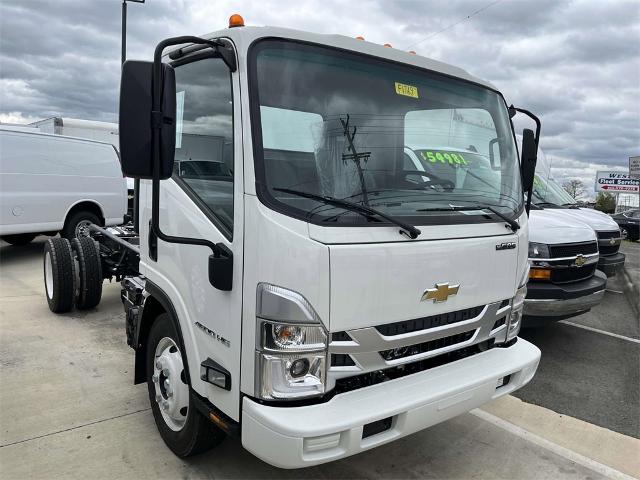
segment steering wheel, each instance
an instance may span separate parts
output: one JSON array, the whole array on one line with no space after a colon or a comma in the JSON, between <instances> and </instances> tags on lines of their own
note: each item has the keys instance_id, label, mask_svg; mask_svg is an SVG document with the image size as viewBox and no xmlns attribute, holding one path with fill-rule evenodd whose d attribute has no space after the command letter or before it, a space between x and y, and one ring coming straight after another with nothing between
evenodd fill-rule
<instances>
[{"instance_id":1,"label":"steering wheel","mask_svg":"<svg viewBox=\"0 0 640 480\"><path fill-rule=\"evenodd\" d=\"M430 178L429 179L421 183L416 184L419 189L428 188L437 185L441 186L445 190L449 191L454 189L456 185L452 181L439 177L438 176L424 171L414 170L403 170L402 173L404 178L410 175L413 175Z\"/></svg>"}]
</instances>

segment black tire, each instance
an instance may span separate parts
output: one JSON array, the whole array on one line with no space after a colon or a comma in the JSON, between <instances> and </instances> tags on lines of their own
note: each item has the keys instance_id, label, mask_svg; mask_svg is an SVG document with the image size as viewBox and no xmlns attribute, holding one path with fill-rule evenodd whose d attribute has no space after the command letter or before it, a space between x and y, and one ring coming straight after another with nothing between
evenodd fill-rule
<instances>
[{"instance_id":1,"label":"black tire","mask_svg":"<svg viewBox=\"0 0 640 480\"><path fill-rule=\"evenodd\" d=\"M72 254L71 246L68 240L63 238L51 238L45 244L43 265L45 289L45 295L47 299L50 310L55 313L64 313L69 311L73 308L75 295L75 266Z\"/></svg>"},{"instance_id":2,"label":"black tire","mask_svg":"<svg viewBox=\"0 0 640 480\"><path fill-rule=\"evenodd\" d=\"M5 235L1 237L4 241L12 245L17 246L25 245L31 242L38 234L27 233L25 234L21 234Z\"/></svg>"},{"instance_id":3,"label":"black tire","mask_svg":"<svg viewBox=\"0 0 640 480\"><path fill-rule=\"evenodd\" d=\"M101 225L99 217L95 214L91 212L87 211L80 211L73 214L66 219L65 225L62 231L60 232L62 237L66 238L70 241L77 237L76 232L78 225L83 223L90 222L97 225Z\"/></svg>"},{"instance_id":4,"label":"black tire","mask_svg":"<svg viewBox=\"0 0 640 480\"><path fill-rule=\"evenodd\" d=\"M223 441L227 435L207 419L195 408L189 383L189 377L186 371L181 376L189 391L189 404L185 423L181 430L177 431L170 428L163 417L159 404L156 400L156 386L153 380L156 348L162 339L167 337L173 340L176 345L181 345L173 323L167 314L160 314L153 324L148 336L146 366L148 390L151 407L156 425L162 438L167 446L179 457L183 458L195 455L209 450ZM183 365L187 365L185 354L181 351Z\"/></svg>"},{"instance_id":5,"label":"black tire","mask_svg":"<svg viewBox=\"0 0 640 480\"><path fill-rule=\"evenodd\" d=\"M72 239L72 247L75 252L78 265L78 274L79 282L75 301L76 307L81 310L91 309L98 305L101 299L103 279L102 274L101 261L99 253L99 248L95 241L90 237L82 237Z\"/></svg>"}]
</instances>

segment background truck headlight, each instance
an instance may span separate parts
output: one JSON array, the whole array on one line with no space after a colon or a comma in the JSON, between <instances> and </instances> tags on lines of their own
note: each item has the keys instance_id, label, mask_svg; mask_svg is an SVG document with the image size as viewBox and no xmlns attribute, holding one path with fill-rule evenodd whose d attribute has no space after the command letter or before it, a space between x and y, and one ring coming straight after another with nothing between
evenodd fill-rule
<instances>
[{"instance_id":1,"label":"background truck headlight","mask_svg":"<svg viewBox=\"0 0 640 480\"><path fill-rule=\"evenodd\" d=\"M548 245L541 243L529 242L528 251L528 256L530 259L541 258L550 258L550 255Z\"/></svg>"},{"instance_id":2,"label":"background truck headlight","mask_svg":"<svg viewBox=\"0 0 640 480\"><path fill-rule=\"evenodd\" d=\"M255 395L263 399L295 399L323 394L325 390L327 359L328 335L317 314L307 300L299 293L269 284L259 284L257 290L257 309L258 333L256 341L256 372Z\"/></svg>"}]
</instances>

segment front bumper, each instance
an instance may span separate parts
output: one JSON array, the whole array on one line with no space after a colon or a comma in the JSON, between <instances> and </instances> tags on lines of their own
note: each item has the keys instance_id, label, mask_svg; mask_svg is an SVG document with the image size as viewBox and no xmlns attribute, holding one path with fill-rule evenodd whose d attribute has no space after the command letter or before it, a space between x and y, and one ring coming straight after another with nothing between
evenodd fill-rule
<instances>
[{"instance_id":1,"label":"front bumper","mask_svg":"<svg viewBox=\"0 0 640 480\"><path fill-rule=\"evenodd\" d=\"M623 266L626 258L623 253L617 253L613 255L603 256L601 255L598 262L598 269L602 271L609 277L616 275L617 271Z\"/></svg>"},{"instance_id":2,"label":"front bumper","mask_svg":"<svg viewBox=\"0 0 640 480\"><path fill-rule=\"evenodd\" d=\"M587 311L601 302L605 293L607 278L605 274L597 270L591 278L578 282L558 285L547 282L528 282L527 287L527 295L524 306L523 326L533 326L545 320L558 320L578 315Z\"/></svg>"},{"instance_id":3,"label":"front bumper","mask_svg":"<svg viewBox=\"0 0 640 480\"><path fill-rule=\"evenodd\" d=\"M379 384L337 395L325 403L299 407L278 407L262 405L247 397L243 398L242 425L242 443L245 448L266 462L282 468L301 468L340 459L395 440L475 408L493 399L512 392L528 383L536 371L540 357L540 350L525 340L520 339L509 348L497 348L442 366ZM363 438L364 425L391 417L391 427L379 433ZM498 388L498 380L510 375L508 383Z\"/></svg>"}]
</instances>

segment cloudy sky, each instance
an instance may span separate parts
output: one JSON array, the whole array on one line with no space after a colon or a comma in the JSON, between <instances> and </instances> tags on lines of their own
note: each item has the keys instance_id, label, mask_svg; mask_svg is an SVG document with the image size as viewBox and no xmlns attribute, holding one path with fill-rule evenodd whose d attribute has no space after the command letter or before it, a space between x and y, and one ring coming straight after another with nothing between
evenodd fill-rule
<instances>
[{"instance_id":1,"label":"cloudy sky","mask_svg":"<svg viewBox=\"0 0 640 480\"><path fill-rule=\"evenodd\" d=\"M298 0L294 2L263 0L146 0L146 5L129 3L128 58L150 59L155 44L164 37L180 34L202 34L224 27L230 14L241 13L248 25L270 25L292 27L315 32L365 36L368 41L391 44L396 48L412 49L425 56L452 63L496 84L509 102L539 114L543 123L541 146L550 158L555 176L561 179L580 178L591 188L596 169L624 169L630 155L640 155L640 1L485 0ZM117 110L120 52L120 0L0 0L0 121L21 123L53 116L61 116L117 122Z\"/></svg>"}]
</instances>

